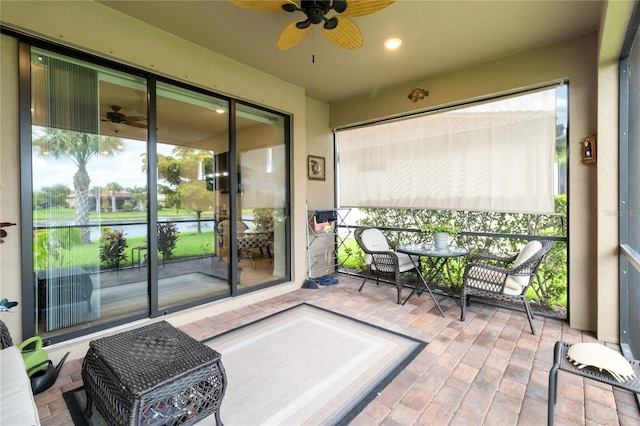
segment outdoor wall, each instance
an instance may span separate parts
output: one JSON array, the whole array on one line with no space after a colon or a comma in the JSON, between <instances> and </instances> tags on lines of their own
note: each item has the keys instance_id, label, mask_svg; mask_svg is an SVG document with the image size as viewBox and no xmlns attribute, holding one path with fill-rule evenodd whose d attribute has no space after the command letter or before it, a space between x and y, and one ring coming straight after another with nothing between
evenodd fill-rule
<instances>
[{"instance_id":1,"label":"outdoor wall","mask_svg":"<svg viewBox=\"0 0 640 426\"><path fill-rule=\"evenodd\" d=\"M598 248L597 186L599 165L583 165L581 161L580 140L586 135L597 133L598 126L597 35L593 33L481 64L459 71L411 82L386 90L381 90L375 100L363 97L331 104L330 127L337 128L378 119L470 101L565 80L569 82L569 259L569 297L570 325L578 329L596 331L598 327L598 287L617 292L617 277L609 275L604 282L597 279L599 252L613 248ZM414 103L406 97L416 86L429 91L429 97ZM615 144L618 140L604 140L600 137L599 144ZM618 340L608 332L603 335L610 341ZM611 321L611 317L602 317L601 322Z\"/></svg>"},{"instance_id":2,"label":"outdoor wall","mask_svg":"<svg viewBox=\"0 0 640 426\"><path fill-rule=\"evenodd\" d=\"M311 180L307 180L306 171L304 179L307 187L307 201L309 209L325 209L334 207L334 188L335 184L334 163L334 143L332 131L328 126L329 116L329 106L313 99L307 97L307 103L306 114L307 118L306 135L307 155L319 156L325 158L326 181Z\"/></svg>"},{"instance_id":3,"label":"outdoor wall","mask_svg":"<svg viewBox=\"0 0 640 426\"><path fill-rule=\"evenodd\" d=\"M619 152L618 136L619 132L619 59L626 34L626 30L635 3L628 1L608 1L604 7L604 18L599 29L598 75L598 123L597 180L597 215L598 253L597 290L598 310L597 337L605 341L618 342L620 337L619 262L618 256L619 234L619 195L618 186Z\"/></svg>"},{"instance_id":4,"label":"outdoor wall","mask_svg":"<svg viewBox=\"0 0 640 426\"><path fill-rule=\"evenodd\" d=\"M306 210L306 97L303 89L193 44L95 2L21 2L2 3L2 24L15 29L135 67L291 114L293 123L292 176L292 282L265 290L168 316L163 318L175 324L189 322L297 289L304 282L306 271ZM18 187L20 173L19 162L17 71L18 67L17 40L3 35L1 44L2 90L0 109L2 169L0 170L2 221L18 221L20 201ZM20 263L19 228L7 229L11 236L2 247L2 280L0 289L2 296L20 301L22 280L18 266ZM50 346L48 351L54 359L70 349L73 356L82 356L86 352L89 336L76 342ZM17 341L21 340L20 321L22 304L13 310L17 313L3 316ZM118 38L127 43L113 43L113 34L118 34Z\"/></svg>"},{"instance_id":5,"label":"outdoor wall","mask_svg":"<svg viewBox=\"0 0 640 426\"><path fill-rule=\"evenodd\" d=\"M8 235L0 246L0 297L21 302L21 270L15 265L20 265L20 176L17 166L19 162L18 125L18 71L15 60L17 53L18 46L14 39L1 35L0 40L0 156L0 222L16 222L18 226L3 228ZM21 316L17 314L3 314L0 318L6 323L15 340L21 342ZM11 310L19 313L23 307L21 304ZM12 103L4 102L7 100L16 100Z\"/></svg>"}]
</instances>

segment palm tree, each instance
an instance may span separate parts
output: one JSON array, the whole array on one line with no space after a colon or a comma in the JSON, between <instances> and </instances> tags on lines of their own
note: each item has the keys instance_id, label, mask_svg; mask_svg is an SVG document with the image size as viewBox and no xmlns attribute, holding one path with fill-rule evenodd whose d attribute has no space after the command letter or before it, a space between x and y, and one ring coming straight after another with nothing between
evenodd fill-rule
<instances>
[{"instance_id":1,"label":"palm tree","mask_svg":"<svg viewBox=\"0 0 640 426\"><path fill-rule=\"evenodd\" d=\"M116 182L111 182L106 185L106 189L110 192L111 196L111 211L115 213L116 211L117 213L116 194L115 196L116 191L120 191L124 188L121 185Z\"/></svg>"},{"instance_id":2,"label":"palm tree","mask_svg":"<svg viewBox=\"0 0 640 426\"><path fill-rule=\"evenodd\" d=\"M75 209L76 217L76 225L79 226L83 244L90 244L90 229L86 226L89 222L89 208L88 195L90 183L90 178L87 168L88 163L92 157L112 157L116 154L121 152L122 144L119 138L59 129L47 128L43 136L33 141L33 149L38 155L56 159L70 159L78 168L73 177L73 182L76 201Z\"/></svg>"}]
</instances>

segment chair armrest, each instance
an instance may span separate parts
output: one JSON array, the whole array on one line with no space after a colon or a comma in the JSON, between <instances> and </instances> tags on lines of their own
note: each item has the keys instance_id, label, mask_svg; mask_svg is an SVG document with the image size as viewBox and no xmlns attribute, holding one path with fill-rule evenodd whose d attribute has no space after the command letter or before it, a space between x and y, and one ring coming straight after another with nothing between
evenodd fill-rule
<instances>
[{"instance_id":1,"label":"chair armrest","mask_svg":"<svg viewBox=\"0 0 640 426\"><path fill-rule=\"evenodd\" d=\"M24 341L18 345L18 350L19 348L20 352L33 351L42 349L43 344L40 336L34 336ZM27 347L31 345L34 345L34 347L30 348Z\"/></svg>"},{"instance_id":2,"label":"chair armrest","mask_svg":"<svg viewBox=\"0 0 640 426\"><path fill-rule=\"evenodd\" d=\"M507 268L485 263L477 262L468 262L465 268L465 276L468 270L474 267L484 269L501 274L508 275L513 275L511 268Z\"/></svg>"},{"instance_id":3,"label":"chair armrest","mask_svg":"<svg viewBox=\"0 0 640 426\"><path fill-rule=\"evenodd\" d=\"M377 255L390 256L397 257L397 253L393 251L383 250L385 251L369 251L366 253L373 255Z\"/></svg>"},{"instance_id":4,"label":"chair armrest","mask_svg":"<svg viewBox=\"0 0 640 426\"><path fill-rule=\"evenodd\" d=\"M536 272L526 265L522 265L515 268L503 267L495 265L485 263L477 262L469 262L465 269L465 276L466 274L466 270L473 266L485 269L502 274L513 276L528 276L532 275Z\"/></svg>"},{"instance_id":5,"label":"chair armrest","mask_svg":"<svg viewBox=\"0 0 640 426\"><path fill-rule=\"evenodd\" d=\"M517 254L510 256L500 256L491 254L483 253L477 253L472 255L469 262L473 262L479 260L487 260L496 262L500 262L504 264L509 264L513 262L517 258Z\"/></svg>"}]
</instances>

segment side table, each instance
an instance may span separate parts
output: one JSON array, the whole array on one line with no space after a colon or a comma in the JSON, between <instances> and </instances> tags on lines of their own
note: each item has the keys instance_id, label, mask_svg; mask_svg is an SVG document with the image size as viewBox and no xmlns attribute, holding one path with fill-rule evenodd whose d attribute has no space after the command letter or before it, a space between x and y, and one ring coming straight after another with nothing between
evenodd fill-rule
<instances>
[{"instance_id":1,"label":"side table","mask_svg":"<svg viewBox=\"0 0 640 426\"><path fill-rule=\"evenodd\" d=\"M557 341L554 350L554 363L549 374L548 401L548 410L547 425L552 426L554 421L554 408L557 401L557 373L559 369L574 374L627 390L636 393L640 393L640 361L636 360L629 361L635 374L635 378L621 383L617 380L606 371L600 371L597 367L587 366L583 368L579 368L571 363L567 358L567 352L572 345L561 341Z\"/></svg>"},{"instance_id":2,"label":"side table","mask_svg":"<svg viewBox=\"0 0 640 426\"><path fill-rule=\"evenodd\" d=\"M429 276L425 277L421 277L425 288L424 290L428 290L435 303L435 298L432 291L429 286L430 283L436 285L439 278L442 285L447 288L447 295L455 299L455 296L452 291L452 283L447 284L445 281L441 271L450 259L462 257L469 254L468 249L454 245L450 245L443 249L436 249L435 244L425 243L402 245L395 246L397 251L422 258L426 258L430 268ZM414 289L403 304L417 291L418 296L422 293L422 289ZM444 315L440 309L441 314Z\"/></svg>"},{"instance_id":3,"label":"side table","mask_svg":"<svg viewBox=\"0 0 640 426\"><path fill-rule=\"evenodd\" d=\"M216 424L222 425L219 412L226 385L226 377L219 353L172 326L164 321L92 341L83 362L82 376L87 396L86 419L91 418L93 403L106 420L115 425L141 425L153 423L170 424L192 424L202 420L211 414L215 414Z\"/></svg>"}]
</instances>

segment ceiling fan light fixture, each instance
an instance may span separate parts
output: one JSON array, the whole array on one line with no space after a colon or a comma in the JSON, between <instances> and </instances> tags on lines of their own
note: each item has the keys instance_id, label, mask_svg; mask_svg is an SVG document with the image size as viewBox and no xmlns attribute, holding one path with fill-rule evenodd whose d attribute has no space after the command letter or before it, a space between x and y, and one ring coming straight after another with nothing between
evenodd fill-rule
<instances>
[{"instance_id":1,"label":"ceiling fan light fixture","mask_svg":"<svg viewBox=\"0 0 640 426\"><path fill-rule=\"evenodd\" d=\"M384 43L385 48L389 50L395 50L399 48L402 43L402 40L398 38L391 38L387 40Z\"/></svg>"},{"instance_id":2,"label":"ceiling fan light fixture","mask_svg":"<svg viewBox=\"0 0 640 426\"><path fill-rule=\"evenodd\" d=\"M122 123L118 122L112 122L110 125L111 129L116 133L124 129L124 125Z\"/></svg>"}]
</instances>

